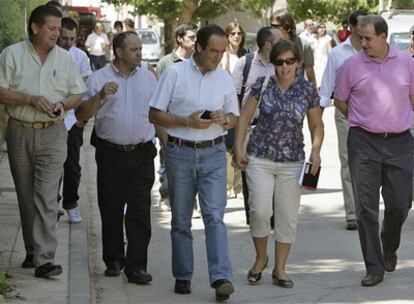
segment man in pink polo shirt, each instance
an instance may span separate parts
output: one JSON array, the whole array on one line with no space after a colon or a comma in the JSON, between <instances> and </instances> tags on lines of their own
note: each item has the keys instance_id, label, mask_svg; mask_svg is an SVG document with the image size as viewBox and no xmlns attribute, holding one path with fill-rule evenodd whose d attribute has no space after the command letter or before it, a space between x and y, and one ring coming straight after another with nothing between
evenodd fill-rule
<instances>
[{"instance_id":1,"label":"man in pink polo shirt","mask_svg":"<svg viewBox=\"0 0 414 304\"><path fill-rule=\"evenodd\" d=\"M383 281L384 271L391 272L395 270L397 259L396 251L399 247L402 226L411 207L413 164L412 153L414 149L414 141L409 131L414 121L413 111L414 99L414 62L408 54L389 47L386 41L387 35L387 25L384 19L377 15L369 15L362 18L359 23L362 51L348 59L341 68L336 79L335 96L335 105L343 114L348 116L350 128L348 136L348 155L356 207L356 212L360 242L366 268L366 275L361 282L361 286L374 286ZM381 187L385 206L384 218L380 234L378 219L379 207L379 191Z\"/></svg>"}]
</instances>

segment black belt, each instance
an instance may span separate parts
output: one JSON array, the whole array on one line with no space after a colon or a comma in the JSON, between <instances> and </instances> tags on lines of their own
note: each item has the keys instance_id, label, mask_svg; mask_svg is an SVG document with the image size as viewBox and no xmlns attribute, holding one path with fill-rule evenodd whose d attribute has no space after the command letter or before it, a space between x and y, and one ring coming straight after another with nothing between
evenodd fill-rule
<instances>
[{"instance_id":1,"label":"black belt","mask_svg":"<svg viewBox=\"0 0 414 304\"><path fill-rule=\"evenodd\" d=\"M109 148L125 152L128 152L133 151L139 148L141 148L145 145L149 143L153 143L151 141L135 144L123 145L115 144L101 138L97 137L96 136L96 140L104 146Z\"/></svg>"},{"instance_id":2,"label":"black belt","mask_svg":"<svg viewBox=\"0 0 414 304\"><path fill-rule=\"evenodd\" d=\"M222 143L224 142L224 137L220 136L212 140L202 141L191 141L185 140L175 137L168 135L168 141L178 146L183 146L192 148L196 149L200 149L209 148Z\"/></svg>"},{"instance_id":3,"label":"black belt","mask_svg":"<svg viewBox=\"0 0 414 304\"><path fill-rule=\"evenodd\" d=\"M377 133L368 131L358 126L355 127L355 128L369 134L384 138L395 137L403 135L405 135L410 132L408 131L410 130L406 130L402 132L397 133L393 132L381 132Z\"/></svg>"}]
</instances>

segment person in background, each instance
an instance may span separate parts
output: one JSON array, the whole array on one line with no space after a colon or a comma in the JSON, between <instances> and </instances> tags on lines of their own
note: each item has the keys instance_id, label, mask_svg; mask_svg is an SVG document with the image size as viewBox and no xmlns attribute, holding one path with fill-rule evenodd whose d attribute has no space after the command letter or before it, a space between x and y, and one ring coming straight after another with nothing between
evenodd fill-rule
<instances>
[{"instance_id":1,"label":"person in background","mask_svg":"<svg viewBox=\"0 0 414 304\"><path fill-rule=\"evenodd\" d=\"M292 41L298 48L300 53L299 64L296 73L301 76L306 76L308 80L316 85L316 82L314 70L314 59L313 55L312 46L298 36L296 34L296 24L291 13L283 9L276 11L270 18L270 25L278 29L282 34L284 39Z\"/></svg>"},{"instance_id":2,"label":"person in background","mask_svg":"<svg viewBox=\"0 0 414 304\"><path fill-rule=\"evenodd\" d=\"M304 22L304 31L298 36L304 41L306 41L306 43L313 47L315 36L315 30L314 23L312 19L306 19Z\"/></svg>"},{"instance_id":3,"label":"person in background","mask_svg":"<svg viewBox=\"0 0 414 304\"><path fill-rule=\"evenodd\" d=\"M113 26L115 31L115 34L118 34L122 32L123 30L123 23L121 21L117 20L118 21L115 21Z\"/></svg>"},{"instance_id":4,"label":"person in background","mask_svg":"<svg viewBox=\"0 0 414 304\"><path fill-rule=\"evenodd\" d=\"M65 126L68 131L67 146L67 157L64 165L62 201L62 207L66 210L68 217L69 223L78 223L82 221L81 215L78 206L79 195L78 191L81 177L80 154L80 150L83 143L83 133L86 122L77 120L72 108L65 119ZM66 17L62 19L60 36L58 42L59 46L69 51L84 80L92 73L89 60L85 52L76 47L77 25L73 19Z\"/></svg>"},{"instance_id":5,"label":"person in background","mask_svg":"<svg viewBox=\"0 0 414 304\"><path fill-rule=\"evenodd\" d=\"M231 74L232 73L237 62L241 57L245 55L246 51L244 47L246 36L246 34L241 26L235 22L231 22L224 28L227 39L227 44L226 51L219 66ZM230 129L225 137L227 151L226 155L227 161L227 197L229 198L233 196L237 198L238 194L242 191L242 182L240 170L235 168L231 165L232 161L232 152L234 140L234 129Z\"/></svg>"},{"instance_id":6,"label":"person in background","mask_svg":"<svg viewBox=\"0 0 414 304\"><path fill-rule=\"evenodd\" d=\"M96 22L94 29L94 31L90 34L88 36L85 43L85 46L89 54L91 65L92 70L95 71L105 66L107 61L106 56L106 52L110 45L107 35L104 32L104 28L102 22Z\"/></svg>"},{"instance_id":7,"label":"person in background","mask_svg":"<svg viewBox=\"0 0 414 304\"><path fill-rule=\"evenodd\" d=\"M410 40L411 42L409 50L413 58L414 58L414 25L413 25L410 30Z\"/></svg>"},{"instance_id":8,"label":"person in background","mask_svg":"<svg viewBox=\"0 0 414 304\"><path fill-rule=\"evenodd\" d=\"M366 274L360 284L365 287L375 286L383 281L385 271L393 272L397 265L397 251L400 244L402 227L412 206L412 190L414 140L409 131L414 122L414 61L409 54L389 46L387 42L388 28L386 21L379 15L370 15L360 18L358 27L362 51L351 57L343 64L338 73L335 88L335 106L348 118L350 129L348 135L348 157L356 208L359 238L365 264ZM384 200L384 217L380 231L379 217L380 191Z\"/></svg>"},{"instance_id":9,"label":"person in background","mask_svg":"<svg viewBox=\"0 0 414 304\"><path fill-rule=\"evenodd\" d=\"M319 23L316 28L316 32L315 37L313 43L314 67L316 82L317 88L320 88L323 75L328 59L328 55L332 48L332 40L331 36L326 33L326 25L323 23Z\"/></svg>"},{"instance_id":10,"label":"person in background","mask_svg":"<svg viewBox=\"0 0 414 304\"><path fill-rule=\"evenodd\" d=\"M175 30L175 38L177 47L174 51L160 59L156 68L156 73L158 80L166 68L175 63L177 63L190 58L194 51L197 29L198 29L197 25L190 23L184 23L177 26ZM163 140L160 140L161 144L160 155L160 164L161 166L159 170L161 187L159 189L160 197L160 201L159 205L162 210L167 210L170 208L170 204L168 194L168 179L165 167L165 154L164 147L162 144ZM201 215L198 211L198 203L195 201L195 207L196 212L192 213L194 217L198 217Z\"/></svg>"},{"instance_id":11,"label":"person in background","mask_svg":"<svg viewBox=\"0 0 414 304\"><path fill-rule=\"evenodd\" d=\"M344 20L342 23L342 29L339 30L337 34L339 41L342 42L346 41L348 37L352 35L353 31L348 29L349 25L348 20Z\"/></svg>"},{"instance_id":12,"label":"person in background","mask_svg":"<svg viewBox=\"0 0 414 304\"><path fill-rule=\"evenodd\" d=\"M124 21L125 29L125 31L135 31L135 23L132 19L128 18L127 17Z\"/></svg>"},{"instance_id":13,"label":"person in background","mask_svg":"<svg viewBox=\"0 0 414 304\"><path fill-rule=\"evenodd\" d=\"M217 301L227 300L234 291L232 280L232 269L230 260L226 225L223 220L226 203L226 149L223 136L229 128L233 128L236 123L239 112L235 90L229 74L218 67L226 48L226 34L218 25L210 24L198 29L194 56L189 59L170 66L162 75L150 103L150 121L165 128L168 136L159 136L165 139L166 165L169 182L169 192L171 204L172 271L176 280L174 290L178 294L191 294L191 281L193 274L193 244L191 228L191 219L196 195L198 194L205 228L206 245L210 286L214 288ZM205 109L210 111L209 117L200 118Z\"/></svg>"},{"instance_id":14,"label":"person in background","mask_svg":"<svg viewBox=\"0 0 414 304\"><path fill-rule=\"evenodd\" d=\"M149 102L157 82L155 75L146 68L140 68L142 44L136 32L121 32L114 37L113 47L115 56L114 61L91 75L87 81L88 92L83 97L83 101L76 111L76 116L81 120L87 120L95 115L95 124L90 143L96 148L98 204L102 222L102 237L103 259L106 265L105 276L112 277L119 276L122 267L129 282L139 284L146 284L152 281L152 276L147 272L148 250L151 234L150 210L151 206L151 191L154 181L154 158L157 152L154 144L155 128L148 120ZM125 224L127 247L125 256L124 231ZM124 215L124 205L128 206Z\"/></svg>"},{"instance_id":15,"label":"person in background","mask_svg":"<svg viewBox=\"0 0 414 304\"><path fill-rule=\"evenodd\" d=\"M20 212L23 237L26 253L26 257L22 264L23 268L35 268L34 276L43 278L62 274L62 267L54 263L57 246L56 224L58 219L58 205L56 200L67 151L67 132L63 122L65 112L76 107L81 102L81 95L86 89L81 76L69 52L56 45L60 32L62 13L52 5L42 5L35 8L30 15L28 22L29 38L6 48L0 53L0 101L5 104L9 116L6 137L10 167L15 185Z\"/></svg>"},{"instance_id":16,"label":"person in background","mask_svg":"<svg viewBox=\"0 0 414 304\"><path fill-rule=\"evenodd\" d=\"M271 233L270 216L273 212L275 220L274 234L275 238L275 257L272 278L274 284L284 288L292 288L294 284L286 273L286 264L291 246L295 239L301 192L298 182L305 158L304 148L303 123L306 115L312 140L312 149L309 159L312 164L312 174L316 174L321 164L320 151L324 135L324 130L319 103L319 96L315 86L295 73L299 63L300 51L291 41L281 40L274 45L270 54L270 60L275 69L275 76L259 77L252 88L245 104L242 109L236 130L234 153L235 162L240 168L245 168L249 190L250 220L250 229L253 239L256 252L256 259L254 264L247 275L248 282L255 285L261 280L262 272L268 263L267 246L268 237ZM259 114L256 127L252 131L245 156L242 147L249 121L255 113L260 97Z\"/></svg>"},{"instance_id":17,"label":"person in background","mask_svg":"<svg viewBox=\"0 0 414 304\"><path fill-rule=\"evenodd\" d=\"M320 91L321 100L320 103L322 108L328 107L332 104L331 99L335 86L335 82L338 71L343 64L345 60L354 55L361 50L360 38L358 34L358 20L363 16L367 15L367 11L357 10L352 13L349 18L350 30L356 35L351 35L348 39L334 48L328 55L328 60L321 84ZM349 129L348 120L339 110L335 108L335 123L337 132L338 148L338 153L341 167L340 170L342 187L342 191L345 213L345 228L352 231L357 230L357 226L355 210L355 204L348 161L348 156L347 141Z\"/></svg>"}]
</instances>

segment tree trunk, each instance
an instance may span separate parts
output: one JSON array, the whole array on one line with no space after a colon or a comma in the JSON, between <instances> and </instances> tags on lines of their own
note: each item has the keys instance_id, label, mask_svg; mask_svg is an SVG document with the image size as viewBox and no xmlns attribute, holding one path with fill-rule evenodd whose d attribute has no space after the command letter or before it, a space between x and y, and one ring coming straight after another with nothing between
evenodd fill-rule
<instances>
[{"instance_id":1,"label":"tree trunk","mask_svg":"<svg viewBox=\"0 0 414 304\"><path fill-rule=\"evenodd\" d=\"M179 23L190 22L192 21L192 18L194 13L198 8L198 1L196 0L185 0L182 8L181 13L179 17Z\"/></svg>"},{"instance_id":2,"label":"tree trunk","mask_svg":"<svg viewBox=\"0 0 414 304\"><path fill-rule=\"evenodd\" d=\"M176 26L177 22L174 20L164 20L164 29L165 41L165 45L164 50L165 54L168 54L172 52L176 47L174 30Z\"/></svg>"}]
</instances>

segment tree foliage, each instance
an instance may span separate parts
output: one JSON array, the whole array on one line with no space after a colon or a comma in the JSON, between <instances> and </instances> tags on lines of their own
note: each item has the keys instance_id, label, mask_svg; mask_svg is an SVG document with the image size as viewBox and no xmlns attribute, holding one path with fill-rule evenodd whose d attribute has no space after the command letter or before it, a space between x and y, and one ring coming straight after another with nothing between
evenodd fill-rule
<instances>
[{"instance_id":1,"label":"tree foliage","mask_svg":"<svg viewBox=\"0 0 414 304\"><path fill-rule=\"evenodd\" d=\"M22 40L25 36L25 7L27 12L27 18L29 17L32 10L37 6L44 3L46 1L38 0L1 0L2 9L0 11L0 50L1 50L9 45L17 42Z\"/></svg>"},{"instance_id":2,"label":"tree foliage","mask_svg":"<svg viewBox=\"0 0 414 304\"><path fill-rule=\"evenodd\" d=\"M339 23L343 20L349 17L350 13L358 9L365 9L369 12L375 13L378 8L378 0L288 0L288 8L292 13L297 22L305 20L307 18L311 18L322 21L331 21L335 23Z\"/></svg>"}]
</instances>

